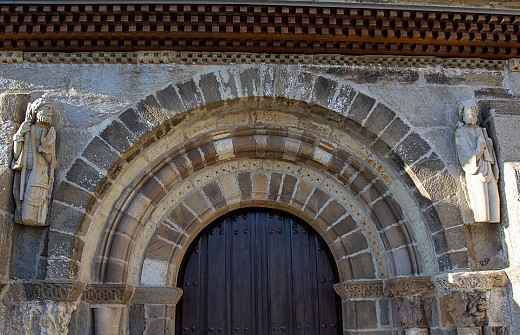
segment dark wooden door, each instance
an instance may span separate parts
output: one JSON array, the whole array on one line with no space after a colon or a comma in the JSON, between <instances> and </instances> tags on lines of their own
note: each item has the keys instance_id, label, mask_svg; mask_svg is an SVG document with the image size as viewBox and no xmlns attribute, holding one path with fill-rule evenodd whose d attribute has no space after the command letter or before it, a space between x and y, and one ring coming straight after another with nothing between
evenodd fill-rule
<instances>
[{"instance_id":1,"label":"dark wooden door","mask_svg":"<svg viewBox=\"0 0 520 335\"><path fill-rule=\"evenodd\" d=\"M332 262L320 239L307 225L291 215L276 211L260 209L233 212L220 219L199 237L186 257L178 285L185 291L177 309L177 334L249 334L264 335L269 334L336 335L341 333L338 300L332 285L338 281Z\"/></svg>"}]
</instances>

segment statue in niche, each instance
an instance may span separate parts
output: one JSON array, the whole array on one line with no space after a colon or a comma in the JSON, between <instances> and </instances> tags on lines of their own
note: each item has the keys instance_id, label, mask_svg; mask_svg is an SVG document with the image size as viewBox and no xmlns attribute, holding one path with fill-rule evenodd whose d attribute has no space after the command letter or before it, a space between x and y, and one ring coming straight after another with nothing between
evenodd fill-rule
<instances>
[{"instance_id":1,"label":"statue in niche","mask_svg":"<svg viewBox=\"0 0 520 335\"><path fill-rule=\"evenodd\" d=\"M455 133L455 144L459 162L464 171L467 190L467 197L470 207L473 212L475 222L500 222L500 204L498 188L498 182L499 174L498 167L492 141L488 135L486 129L477 125L478 117L478 108L475 101L470 100L464 102L460 105L459 112L463 122L460 123Z\"/></svg>"},{"instance_id":2,"label":"statue in niche","mask_svg":"<svg viewBox=\"0 0 520 335\"><path fill-rule=\"evenodd\" d=\"M55 129L51 126L53 107L43 99L38 99L28 104L24 122L20 126L13 137L13 159L11 167L15 172L13 191L16 206L15 217L15 222L35 226L45 226L54 180L54 173L56 165L56 152L55 148L56 134Z\"/></svg>"}]
</instances>

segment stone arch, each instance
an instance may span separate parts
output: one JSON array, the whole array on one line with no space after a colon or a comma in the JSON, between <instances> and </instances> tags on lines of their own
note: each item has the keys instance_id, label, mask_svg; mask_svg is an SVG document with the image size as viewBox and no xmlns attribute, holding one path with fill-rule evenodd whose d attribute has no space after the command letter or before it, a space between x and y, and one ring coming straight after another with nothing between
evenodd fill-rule
<instances>
[{"instance_id":1,"label":"stone arch","mask_svg":"<svg viewBox=\"0 0 520 335\"><path fill-rule=\"evenodd\" d=\"M67 180L60 185L56 201L74 206L74 215L82 216L82 224L74 241L68 241L69 249L67 257L52 257L52 247L49 263L54 268L49 271L50 277L70 277L82 257L85 235L96 213L106 220L110 215L100 202L109 193L126 187L125 182L129 184L131 180L120 176L122 172L145 167L149 163L140 155L144 152L153 152L157 142L166 137L185 119L191 115L219 110L233 111L257 105L257 110L295 108L299 114L305 114L309 121L305 128L319 127L317 120L326 120L326 125L335 124L342 128L336 135L354 139L361 144L352 149L363 159L373 159L373 170L385 166L394 172L393 176L399 181L400 192L409 191L414 199L414 220L424 220L433 236L439 269L449 269L453 260L459 259L457 263L468 264L464 241L447 238L442 229L446 227L459 226L458 222L444 222L439 219L436 208L444 199L452 194L454 182L443 164L429 144L392 110L382 102L357 90L350 84L336 78L328 78L292 68L275 70L251 67L232 73L207 73L182 83L173 84L138 103L135 108L128 109L112 121L88 146L67 174ZM190 148L191 142L188 137L186 143L185 151ZM204 127L204 120L198 120L198 127ZM166 144L167 148L178 142L173 141ZM90 254L92 246L85 246ZM100 154L94 154L94 146ZM71 192L75 195L71 200L69 196ZM314 129L319 135L321 129ZM129 188L124 192L133 193Z\"/></svg>"}]
</instances>

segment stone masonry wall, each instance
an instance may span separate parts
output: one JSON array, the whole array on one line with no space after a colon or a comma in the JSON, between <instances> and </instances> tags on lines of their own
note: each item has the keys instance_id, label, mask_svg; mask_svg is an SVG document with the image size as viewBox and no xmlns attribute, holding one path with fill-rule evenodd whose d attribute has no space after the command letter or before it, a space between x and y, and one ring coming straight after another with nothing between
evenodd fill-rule
<instances>
[{"instance_id":1,"label":"stone masonry wall","mask_svg":"<svg viewBox=\"0 0 520 335\"><path fill-rule=\"evenodd\" d=\"M212 109L207 104L219 102L242 97L293 97L297 100L323 105L333 113L348 105L350 119L369 129L376 129L378 134L390 130L416 136L408 138L407 148L416 148L417 157L410 151L399 151L401 138L394 145L401 177L410 179L416 193L429 196L423 208L431 208L438 226L430 227L435 250L444 250L437 254L439 265L449 253L450 266L439 268L439 272L491 270L508 268L512 292L516 292L518 253L514 237L519 225L517 211L518 187L510 189L514 180L518 186L518 127L520 108L520 76L514 61L446 63L432 58L420 62L397 58L358 58L347 63L338 61L321 62L314 59L309 62L238 59L211 65L209 58L197 56L173 62L168 60L170 53L163 54L165 60L159 62L135 53L135 62L125 63L112 56L93 58L85 55L75 58L31 58L0 61L0 117L1 121L0 186L0 255L9 261L0 262L0 285L19 279L77 278L80 265L73 255L81 255L85 213L91 215L92 195L102 194L101 178L114 172L113 165L123 154L130 161L139 155L133 144L150 129L174 117L162 107L168 102L170 110L189 111L196 107L199 114ZM22 227L13 223L13 202L11 197L10 138L22 120L26 103L43 96L58 106L54 122L58 135L56 181L49 228ZM458 116L456 110L459 102L471 98L479 101L486 124L495 142L502 175L503 222L499 225L474 225L461 188L453 141ZM136 119L131 110L136 110L141 117L135 129L128 129ZM518 307L511 299L509 315L519 315ZM341 91L338 83L350 87L357 94L357 99L347 90ZM379 318L376 324L388 326L392 321ZM0 306L0 329L3 317L6 304ZM382 299L374 310L387 303ZM267 78L277 78L267 86ZM162 105L154 106L154 98ZM138 112L143 105L147 112ZM449 185L439 190L437 185ZM282 91L291 86L292 92ZM176 121L169 123L174 130Z\"/></svg>"}]
</instances>

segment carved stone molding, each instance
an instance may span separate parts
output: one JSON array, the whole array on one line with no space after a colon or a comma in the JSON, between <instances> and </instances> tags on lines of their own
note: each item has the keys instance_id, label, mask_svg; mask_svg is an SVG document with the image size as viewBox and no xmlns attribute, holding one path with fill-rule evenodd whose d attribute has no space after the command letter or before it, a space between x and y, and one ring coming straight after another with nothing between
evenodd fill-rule
<instances>
[{"instance_id":1,"label":"carved stone molding","mask_svg":"<svg viewBox=\"0 0 520 335\"><path fill-rule=\"evenodd\" d=\"M430 277L414 277L410 278L397 278L374 281L349 281L341 283L335 285L336 292L344 299L375 297L398 297L411 296L419 294L430 294L434 292L435 286Z\"/></svg>"},{"instance_id":2,"label":"carved stone molding","mask_svg":"<svg viewBox=\"0 0 520 335\"><path fill-rule=\"evenodd\" d=\"M180 299L183 293L182 289L178 288L168 287L136 287L133 295L130 302L132 304L161 304L176 305Z\"/></svg>"},{"instance_id":3,"label":"carved stone molding","mask_svg":"<svg viewBox=\"0 0 520 335\"><path fill-rule=\"evenodd\" d=\"M384 290L386 295L391 296L409 296L419 294L428 294L432 293L435 289L435 285L432 281L431 277L420 277L416 278L401 278L389 279L384 281L385 286Z\"/></svg>"},{"instance_id":4,"label":"carved stone molding","mask_svg":"<svg viewBox=\"0 0 520 335\"><path fill-rule=\"evenodd\" d=\"M221 52L149 51L125 52L78 52L74 53L42 52L0 51L0 64L40 63L49 64L176 64L199 65L264 64L308 65L352 66L373 67L406 67L417 68L434 67L489 70L494 71L501 71L508 67L512 71L519 68L517 59L509 60L493 60L473 58L451 58L396 56L385 55L371 56L354 56L335 54L282 54Z\"/></svg>"},{"instance_id":5,"label":"carved stone molding","mask_svg":"<svg viewBox=\"0 0 520 335\"><path fill-rule=\"evenodd\" d=\"M383 281L368 281L366 282L345 282L336 284L334 287L337 293L342 299L365 298L375 298L384 296L384 288Z\"/></svg>"},{"instance_id":6,"label":"carved stone molding","mask_svg":"<svg viewBox=\"0 0 520 335\"><path fill-rule=\"evenodd\" d=\"M10 292L11 296L14 301L50 301L73 302L77 301L85 287L85 284L79 283L59 283L37 282L26 282L22 283L14 283L10 284Z\"/></svg>"},{"instance_id":7,"label":"carved stone molding","mask_svg":"<svg viewBox=\"0 0 520 335\"><path fill-rule=\"evenodd\" d=\"M77 304L73 303L49 301L39 301L37 302L32 302L28 305L29 311L29 320L26 335L38 335L42 334L55 335L68 335L68 325L70 321L72 312L77 308Z\"/></svg>"},{"instance_id":8,"label":"carved stone molding","mask_svg":"<svg viewBox=\"0 0 520 335\"><path fill-rule=\"evenodd\" d=\"M451 273L433 277L433 281L438 289L445 292L460 291L474 291L472 290L488 291L497 288L505 287L508 281L506 273L502 269L497 271L466 272L456 273Z\"/></svg>"},{"instance_id":9,"label":"carved stone molding","mask_svg":"<svg viewBox=\"0 0 520 335\"><path fill-rule=\"evenodd\" d=\"M135 288L131 286L118 284L89 284L83 294L83 299L89 303L94 304L125 304L129 302L132 297L134 293Z\"/></svg>"}]
</instances>

